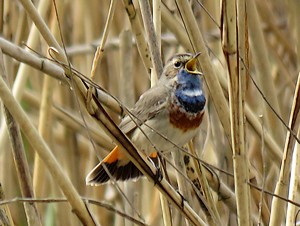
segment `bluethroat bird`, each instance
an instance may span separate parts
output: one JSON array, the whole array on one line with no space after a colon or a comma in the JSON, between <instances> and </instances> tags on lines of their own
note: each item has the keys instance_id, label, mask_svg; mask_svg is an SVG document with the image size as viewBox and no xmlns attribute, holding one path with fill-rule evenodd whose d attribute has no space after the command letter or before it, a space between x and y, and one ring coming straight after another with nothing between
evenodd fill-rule
<instances>
[{"instance_id":1,"label":"bluethroat bird","mask_svg":"<svg viewBox=\"0 0 300 226\"><path fill-rule=\"evenodd\" d=\"M124 133L128 136L139 150L144 152L152 159L153 163L158 163L158 155L157 150L162 151L168 151L176 150L176 147L181 147L196 135L203 117L206 100L202 87L202 82L200 76L203 74L197 70L196 66L198 54L194 55L187 53L185 54L177 54L167 61L162 74L155 86L145 92L137 102L132 110L135 120L128 116L124 117L119 126ZM106 171L106 168L116 180L126 180L140 177L143 175L117 146L86 176L86 183L92 185L98 185L109 181L110 178Z\"/></svg>"}]
</instances>

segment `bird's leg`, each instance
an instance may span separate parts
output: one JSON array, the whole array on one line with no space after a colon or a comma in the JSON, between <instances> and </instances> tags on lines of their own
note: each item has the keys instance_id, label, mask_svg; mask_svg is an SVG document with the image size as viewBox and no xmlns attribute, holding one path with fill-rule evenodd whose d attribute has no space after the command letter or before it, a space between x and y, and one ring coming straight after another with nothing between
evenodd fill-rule
<instances>
[{"instance_id":1,"label":"bird's leg","mask_svg":"<svg viewBox=\"0 0 300 226\"><path fill-rule=\"evenodd\" d=\"M180 195L181 199L181 208L184 208L184 202L187 201L183 195L181 194L179 190L177 190L177 193Z\"/></svg>"},{"instance_id":2,"label":"bird's leg","mask_svg":"<svg viewBox=\"0 0 300 226\"><path fill-rule=\"evenodd\" d=\"M157 157L153 158L152 157L148 157L149 160L153 165L156 169L156 171L154 181L155 185L160 182L163 178L163 173L160 167L160 163L158 158Z\"/></svg>"},{"instance_id":3,"label":"bird's leg","mask_svg":"<svg viewBox=\"0 0 300 226\"><path fill-rule=\"evenodd\" d=\"M155 180L155 184L156 184L162 181L163 177L163 173L159 165L158 167L157 165L156 169Z\"/></svg>"}]
</instances>

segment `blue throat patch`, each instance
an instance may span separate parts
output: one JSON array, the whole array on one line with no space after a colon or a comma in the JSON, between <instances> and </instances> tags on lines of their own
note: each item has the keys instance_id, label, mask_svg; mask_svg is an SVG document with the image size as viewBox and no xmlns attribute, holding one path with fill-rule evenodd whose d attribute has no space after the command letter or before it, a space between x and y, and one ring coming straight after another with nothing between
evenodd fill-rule
<instances>
[{"instance_id":1,"label":"blue throat patch","mask_svg":"<svg viewBox=\"0 0 300 226\"><path fill-rule=\"evenodd\" d=\"M178 72L177 77L178 79L175 94L176 97L179 102L186 111L192 113L197 113L203 110L205 105L206 99L203 93L201 80L199 75L190 74L184 69L182 69ZM195 94L201 90L202 94L197 95L193 96L191 95L187 95L189 92L190 94L194 92Z\"/></svg>"}]
</instances>

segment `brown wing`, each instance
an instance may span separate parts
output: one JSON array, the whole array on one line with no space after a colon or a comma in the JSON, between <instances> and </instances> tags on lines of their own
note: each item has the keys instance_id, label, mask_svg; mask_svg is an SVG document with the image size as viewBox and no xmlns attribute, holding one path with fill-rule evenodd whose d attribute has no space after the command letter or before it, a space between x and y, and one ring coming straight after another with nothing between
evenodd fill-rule
<instances>
[{"instance_id":1,"label":"brown wing","mask_svg":"<svg viewBox=\"0 0 300 226\"><path fill-rule=\"evenodd\" d=\"M153 87L145 92L136 103L134 107L131 111L133 115L132 119L136 117L135 122L131 119L128 115L124 117L119 126L124 133L127 134L133 130L138 126L135 124L141 124L153 117L161 111L166 108L167 104L167 100L169 92L168 92L170 88L167 87L162 85L158 85Z\"/></svg>"}]
</instances>

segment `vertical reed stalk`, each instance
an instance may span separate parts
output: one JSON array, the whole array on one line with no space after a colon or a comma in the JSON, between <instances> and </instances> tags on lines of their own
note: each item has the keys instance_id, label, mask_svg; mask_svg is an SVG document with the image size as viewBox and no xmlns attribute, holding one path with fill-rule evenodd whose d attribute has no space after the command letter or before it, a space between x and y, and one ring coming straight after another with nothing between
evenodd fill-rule
<instances>
[{"instance_id":1,"label":"vertical reed stalk","mask_svg":"<svg viewBox=\"0 0 300 226\"><path fill-rule=\"evenodd\" d=\"M160 58L161 58L161 0L154 0L153 3L152 11L153 13L153 24L156 38L158 50ZM154 86L156 83L158 79L159 76L160 78L160 74L157 74L153 72L155 71L151 71L151 86Z\"/></svg>"},{"instance_id":2,"label":"vertical reed stalk","mask_svg":"<svg viewBox=\"0 0 300 226\"><path fill-rule=\"evenodd\" d=\"M147 72L150 73L152 65L148 46L144 36L144 29L142 26L142 22L140 21L139 12L135 8L131 0L123 0L123 3L127 13L130 20L131 26L132 31L135 37L136 42L139 53Z\"/></svg>"},{"instance_id":3,"label":"vertical reed stalk","mask_svg":"<svg viewBox=\"0 0 300 226\"><path fill-rule=\"evenodd\" d=\"M297 195L299 184L298 186L299 181L298 174L299 176L300 166L300 144L296 143L294 147L291 169L291 178L289 186L289 190L288 199L292 201L297 202ZM297 209L295 205L289 202L287 208L287 213L285 226L294 226L295 224L295 219L296 211ZM300 134L298 130L297 136L298 138Z\"/></svg>"},{"instance_id":4,"label":"vertical reed stalk","mask_svg":"<svg viewBox=\"0 0 300 226\"><path fill-rule=\"evenodd\" d=\"M234 0L224 0L222 4L223 24L223 50L227 62L229 73L229 78L228 82L231 126L234 175L234 183L236 196L238 221L239 225L251 225L250 202L250 195L249 187L247 183L248 179L248 163L246 159L244 125L244 97L243 90L246 72L245 67L240 60L240 58L247 59L246 47L247 43L247 39L245 39L246 30L245 5L245 1L239 1L239 10L237 10L237 2Z\"/></svg>"},{"instance_id":5,"label":"vertical reed stalk","mask_svg":"<svg viewBox=\"0 0 300 226\"><path fill-rule=\"evenodd\" d=\"M109 32L109 30L111 26L114 13L116 6L117 1L116 0L112 0L110 4L110 5L107 18L100 45L97 48L93 61L91 73L91 79L94 80L95 75L97 66L100 64L101 60L103 57L104 48Z\"/></svg>"},{"instance_id":6,"label":"vertical reed stalk","mask_svg":"<svg viewBox=\"0 0 300 226\"><path fill-rule=\"evenodd\" d=\"M294 94L294 97L291 111L289 121L289 128L292 130L287 132L285 146L280 171L279 178L276 184L275 193L277 195L284 197L287 195L288 187L289 182L290 184L290 176L292 160L293 152L293 147L295 142L295 138L291 132L295 134L299 127L299 121L300 99L299 101L300 95L300 78L299 76ZM276 197L273 197L271 207L270 226L275 226L282 222L284 214L283 207L285 211L286 206L286 202Z\"/></svg>"},{"instance_id":7,"label":"vertical reed stalk","mask_svg":"<svg viewBox=\"0 0 300 226\"><path fill-rule=\"evenodd\" d=\"M151 12L150 3L147 1L140 0L142 1L139 1L141 9L141 13L142 15L147 38L151 57L152 61L152 65L155 75L153 76L158 77L162 74L163 66L162 61L160 56L160 52L154 27ZM155 81L157 79L150 79Z\"/></svg>"}]
</instances>

